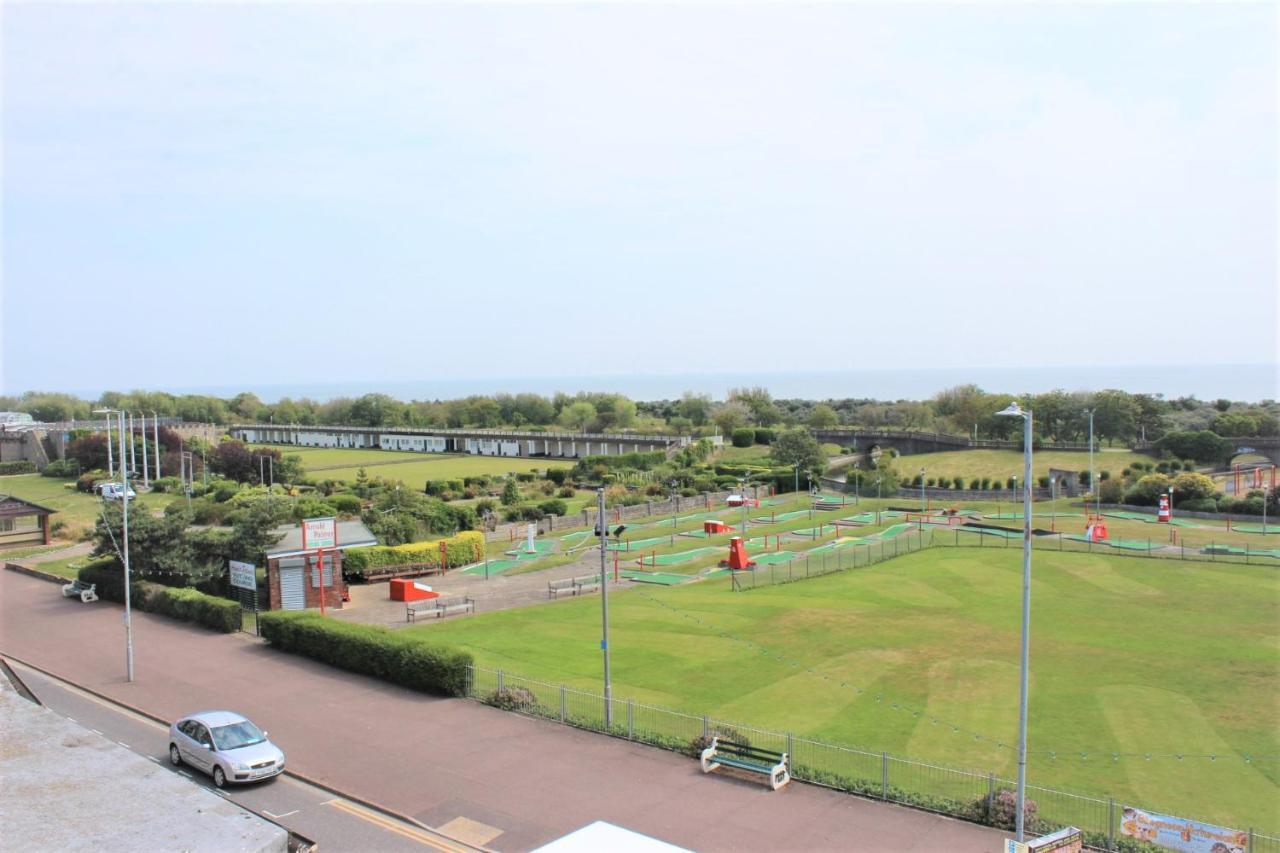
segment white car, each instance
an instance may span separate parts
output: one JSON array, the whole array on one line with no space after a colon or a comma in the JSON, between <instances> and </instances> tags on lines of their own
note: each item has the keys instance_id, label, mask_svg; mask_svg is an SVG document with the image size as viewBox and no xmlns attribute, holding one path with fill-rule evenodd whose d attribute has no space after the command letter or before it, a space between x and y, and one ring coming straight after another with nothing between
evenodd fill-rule
<instances>
[{"instance_id":1,"label":"white car","mask_svg":"<svg viewBox=\"0 0 1280 853\"><path fill-rule=\"evenodd\" d=\"M119 500L126 495L124 484L116 482L98 484L97 488L99 493L104 499L113 500ZM132 487L128 487L127 494L127 498L131 500L136 497L136 493Z\"/></svg>"},{"instance_id":2,"label":"white car","mask_svg":"<svg viewBox=\"0 0 1280 853\"><path fill-rule=\"evenodd\" d=\"M241 715L226 711L208 711L187 716L172 724L169 731L169 758L175 767L187 764L212 776L215 786L221 789L230 782L245 783L275 777L284 771L285 754L267 739L267 734Z\"/></svg>"}]
</instances>

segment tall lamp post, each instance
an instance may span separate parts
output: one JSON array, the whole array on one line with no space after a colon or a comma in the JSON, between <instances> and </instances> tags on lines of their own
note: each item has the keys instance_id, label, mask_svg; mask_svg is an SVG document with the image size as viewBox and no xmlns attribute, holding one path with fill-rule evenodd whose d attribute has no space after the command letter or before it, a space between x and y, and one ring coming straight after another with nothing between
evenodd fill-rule
<instances>
[{"instance_id":1,"label":"tall lamp post","mask_svg":"<svg viewBox=\"0 0 1280 853\"><path fill-rule=\"evenodd\" d=\"M860 479L859 462L855 461L853 465L855 486L855 506L860 505Z\"/></svg>"},{"instance_id":2,"label":"tall lamp post","mask_svg":"<svg viewBox=\"0 0 1280 853\"><path fill-rule=\"evenodd\" d=\"M1095 409L1085 410L1089 417L1089 486L1091 491L1097 492L1097 485L1095 481L1094 466L1094 419ZM1086 513L1087 511L1087 502L1086 504Z\"/></svg>"},{"instance_id":3,"label":"tall lamp post","mask_svg":"<svg viewBox=\"0 0 1280 853\"><path fill-rule=\"evenodd\" d=\"M119 420L118 436L119 440L123 488L121 500L122 504L122 557L124 576L124 585L126 657L126 670L128 682L134 682L134 668L131 629L131 578L128 529L129 491L129 477L128 466L124 463L125 445L124 441L125 423L125 412L118 410L102 409L94 410L94 414L117 415Z\"/></svg>"},{"instance_id":4,"label":"tall lamp post","mask_svg":"<svg viewBox=\"0 0 1280 853\"><path fill-rule=\"evenodd\" d=\"M1015 825L1016 839L1019 843L1024 842L1024 823L1027 747L1027 739L1029 656L1029 637L1031 581L1031 533L1032 527L1031 494L1029 489L1023 488L1024 512L1022 610L1018 758ZM1007 408L997 413L998 416L1021 417L1024 421L1024 484L1030 480L1032 469L1032 446L1033 416L1030 410L1023 411L1016 402L1012 402Z\"/></svg>"},{"instance_id":5,"label":"tall lamp post","mask_svg":"<svg viewBox=\"0 0 1280 853\"><path fill-rule=\"evenodd\" d=\"M609 638L607 555L608 534L605 512L605 490L602 486L598 491L598 511L597 520L600 543L600 573L602 612L602 633L601 648L603 653L605 718L606 728L611 730L612 722L611 676Z\"/></svg>"},{"instance_id":6,"label":"tall lamp post","mask_svg":"<svg viewBox=\"0 0 1280 853\"><path fill-rule=\"evenodd\" d=\"M925 479L926 469L922 467L919 472L920 478L921 502L921 513L927 512L927 501L925 489Z\"/></svg>"}]
</instances>

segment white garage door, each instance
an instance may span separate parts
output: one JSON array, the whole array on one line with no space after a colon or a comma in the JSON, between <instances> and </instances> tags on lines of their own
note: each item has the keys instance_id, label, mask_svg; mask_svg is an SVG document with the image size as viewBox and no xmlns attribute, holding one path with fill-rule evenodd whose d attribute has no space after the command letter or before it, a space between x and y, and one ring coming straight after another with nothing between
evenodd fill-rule
<instances>
[{"instance_id":1,"label":"white garage door","mask_svg":"<svg viewBox=\"0 0 1280 853\"><path fill-rule=\"evenodd\" d=\"M280 585L282 610L305 610L305 597L303 569L300 565L293 567L281 567L280 572Z\"/></svg>"}]
</instances>

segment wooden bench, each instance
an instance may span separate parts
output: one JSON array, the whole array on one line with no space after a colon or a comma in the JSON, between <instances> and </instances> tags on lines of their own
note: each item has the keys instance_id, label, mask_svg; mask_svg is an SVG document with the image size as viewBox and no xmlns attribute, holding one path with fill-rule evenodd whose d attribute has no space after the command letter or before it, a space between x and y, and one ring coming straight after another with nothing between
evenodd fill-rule
<instances>
[{"instance_id":1,"label":"wooden bench","mask_svg":"<svg viewBox=\"0 0 1280 853\"><path fill-rule=\"evenodd\" d=\"M96 590L96 584L85 584L78 580L72 582L64 585L61 587L63 597L79 597L82 602L87 603L93 602L99 600Z\"/></svg>"},{"instance_id":2,"label":"wooden bench","mask_svg":"<svg viewBox=\"0 0 1280 853\"><path fill-rule=\"evenodd\" d=\"M457 613L474 613L475 605L474 599L468 597L454 596L452 597L440 597L406 602L406 621L411 623L421 616L433 617L438 619Z\"/></svg>"},{"instance_id":3,"label":"wooden bench","mask_svg":"<svg viewBox=\"0 0 1280 853\"><path fill-rule=\"evenodd\" d=\"M555 598L564 593L572 595L579 595L584 593L598 591L600 586L600 577L595 574L573 578L565 578L548 582L548 592L549 598Z\"/></svg>"},{"instance_id":4,"label":"wooden bench","mask_svg":"<svg viewBox=\"0 0 1280 853\"><path fill-rule=\"evenodd\" d=\"M703 772L709 772L722 766L742 770L767 776L772 789L777 790L788 783L790 779L787 754L722 740L718 737L713 737L711 745L701 752L701 765Z\"/></svg>"}]
</instances>

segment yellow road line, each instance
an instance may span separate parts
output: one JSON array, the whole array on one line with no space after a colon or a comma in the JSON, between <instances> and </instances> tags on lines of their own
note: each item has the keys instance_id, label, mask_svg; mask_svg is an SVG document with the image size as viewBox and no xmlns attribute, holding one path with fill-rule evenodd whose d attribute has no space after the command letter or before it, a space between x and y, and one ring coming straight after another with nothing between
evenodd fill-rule
<instances>
[{"instance_id":1,"label":"yellow road line","mask_svg":"<svg viewBox=\"0 0 1280 853\"><path fill-rule=\"evenodd\" d=\"M344 811L366 821L435 849L452 853L466 853L471 849L451 842L447 839L424 830L410 827L350 802L333 798L324 804Z\"/></svg>"}]
</instances>

